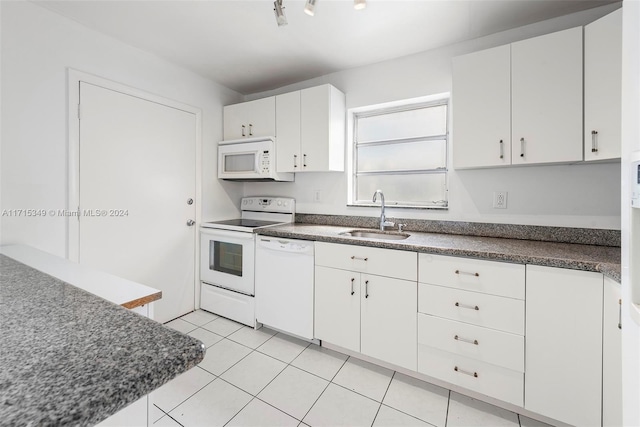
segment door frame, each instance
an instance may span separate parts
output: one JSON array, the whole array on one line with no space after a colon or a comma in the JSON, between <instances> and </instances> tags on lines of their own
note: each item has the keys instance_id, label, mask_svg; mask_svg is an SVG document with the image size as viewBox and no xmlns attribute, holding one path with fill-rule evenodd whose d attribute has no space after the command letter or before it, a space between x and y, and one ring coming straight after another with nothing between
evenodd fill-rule
<instances>
[{"instance_id":1,"label":"door frame","mask_svg":"<svg viewBox=\"0 0 640 427\"><path fill-rule=\"evenodd\" d=\"M66 217L67 236L66 247L66 258L72 261L79 262L79 250L80 228L79 223L80 181L80 118L80 82L86 83L162 105L194 114L196 119L195 140L195 217L196 225L193 251L194 259L194 271L195 307L199 309L199 256L199 234L197 230L201 221L200 201L202 197L202 179L201 175L202 153L202 109L195 107L98 76L71 68L67 68L67 86L68 94L67 98L68 120L67 134L68 138L68 157L67 162L68 178L67 205L68 213L78 213L75 215Z\"/></svg>"}]
</instances>

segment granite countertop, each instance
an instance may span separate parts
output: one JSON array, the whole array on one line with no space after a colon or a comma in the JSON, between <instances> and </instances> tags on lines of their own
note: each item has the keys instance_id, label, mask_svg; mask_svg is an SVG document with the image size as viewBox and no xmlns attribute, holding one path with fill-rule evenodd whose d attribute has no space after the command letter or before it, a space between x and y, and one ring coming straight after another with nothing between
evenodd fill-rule
<instances>
[{"instance_id":1,"label":"granite countertop","mask_svg":"<svg viewBox=\"0 0 640 427\"><path fill-rule=\"evenodd\" d=\"M507 238L474 236L408 231L409 237L403 240L366 239L339 235L356 227L296 223L258 229L256 232L262 235L278 237L300 239L413 251L424 253L469 257L490 260L600 272L618 282L621 280L621 253L619 247L513 239Z\"/></svg>"},{"instance_id":2,"label":"granite countertop","mask_svg":"<svg viewBox=\"0 0 640 427\"><path fill-rule=\"evenodd\" d=\"M204 358L205 348L201 342L39 271L6 256L0 254L0 425L94 425L139 399L181 373L193 367Z\"/></svg>"}]
</instances>

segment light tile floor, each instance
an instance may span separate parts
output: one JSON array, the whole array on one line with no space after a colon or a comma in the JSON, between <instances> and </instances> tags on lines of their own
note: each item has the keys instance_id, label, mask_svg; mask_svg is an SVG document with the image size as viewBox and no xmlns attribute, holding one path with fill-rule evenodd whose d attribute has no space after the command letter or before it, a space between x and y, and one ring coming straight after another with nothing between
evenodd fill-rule
<instances>
[{"instance_id":1,"label":"light tile floor","mask_svg":"<svg viewBox=\"0 0 640 427\"><path fill-rule=\"evenodd\" d=\"M208 350L202 363L152 393L150 415L153 426L243 426L435 426L439 427L480 426L547 426L528 418L413 378L264 328L256 330L204 311L199 310L167 323L170 327L195 337L205 343Z\"/></svg>"}]
</instances>

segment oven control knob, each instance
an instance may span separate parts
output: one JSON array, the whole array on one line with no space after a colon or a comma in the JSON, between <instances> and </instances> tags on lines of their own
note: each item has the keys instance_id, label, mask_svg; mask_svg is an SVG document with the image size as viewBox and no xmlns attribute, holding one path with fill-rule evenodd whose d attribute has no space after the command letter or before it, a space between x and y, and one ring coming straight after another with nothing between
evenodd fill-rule
<instances>
[{"instance_id":1,"label":"oven control knob","mask_svg":"<svg viewBox=\"0 0 640 427\"><path fill-rule=\"evenodd\" d=\"M247 204L247 200L243 200L242 204L245 205Z\"/></svg>"},{"instance_id":2,"label":"oven control knob","mask_svg":"<svg viewBox=\"0 0 640 427\"><path fill-rule=\"evenodd\" d=\"M282 204L282 201L278 201L277 204L279 206L283 205Z\"/></svg>"}]
</instances>

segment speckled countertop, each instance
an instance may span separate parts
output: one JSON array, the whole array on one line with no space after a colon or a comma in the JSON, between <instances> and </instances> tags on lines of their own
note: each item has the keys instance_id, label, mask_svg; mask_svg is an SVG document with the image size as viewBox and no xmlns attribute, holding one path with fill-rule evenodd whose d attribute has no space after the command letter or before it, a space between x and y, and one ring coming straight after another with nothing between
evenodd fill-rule
<instances>
[{"instance_id":1,"label":"speckled countertop","mask_svg":"<svg viewBox=\"0 0 640 427\"><path fill-rule=\"evenodd\" d=\"M506 238L474 236L408 231L409 237L403 240L366 239L339 235L340 233L354 229L354 227L297 223L264 228L255 231L261 235L377 247L435 254L458 256L501 261L600 272L620 283L621 269L620 265L621 253L619 247L538 241Z\"/></svg>"},{"instance_id":2,"label":"speckled countertop","mask_svg":"<svg viewBox=\"0 0 640 427\"><path fill-rule=\"evenodd\" d=\"M147 394L181 373L193 367L203 359L205 350L201 342L36 270L0 254L0 426L39 425L94 425Z\"/></svg>"}]
</instances>

